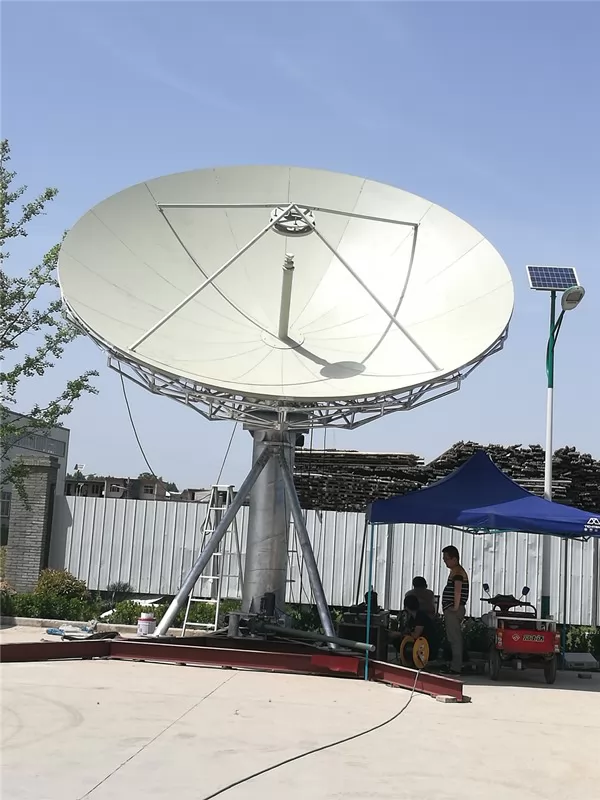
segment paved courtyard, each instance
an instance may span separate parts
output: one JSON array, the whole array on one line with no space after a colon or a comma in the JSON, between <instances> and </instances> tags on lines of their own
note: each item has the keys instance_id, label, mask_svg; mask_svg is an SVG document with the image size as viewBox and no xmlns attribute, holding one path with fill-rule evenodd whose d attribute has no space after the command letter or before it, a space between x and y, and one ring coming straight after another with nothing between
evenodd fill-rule
<instances>
[{"instance_id":1,"label":"paved courtyard","mask_svg":"<svg viewBox=\"0 0 600 800\"><path fill-rule=\"evenodd\" d=\"M358 681L118 661L76 661L2 665L2 800L202 800L222 786L276 762L378 723L400 709L408 697L407 691ZM538 673L513 675L498 685L479 678L466 689L473 701L468 704L442 704L418 694L400 718L376 732L282 767L220 795L225 800L284 797L288 800L381 799L476 800L597 800L600 783L600 673L585 681L560 673L556 686L547 688ZM12 629L0 631L0 642L40 640L41 629Z\"/></svg>"}]
</instances>

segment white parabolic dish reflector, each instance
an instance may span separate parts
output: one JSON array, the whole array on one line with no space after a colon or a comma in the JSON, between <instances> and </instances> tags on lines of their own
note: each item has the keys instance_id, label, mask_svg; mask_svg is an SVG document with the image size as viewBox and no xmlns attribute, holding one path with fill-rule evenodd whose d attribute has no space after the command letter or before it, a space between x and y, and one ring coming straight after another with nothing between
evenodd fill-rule
<instances>
[{"instance_id":1,"label":"white parabolic dish reflector","mask_svg":"<svg viewBox=\"0 0 600 800\"><path fill-rule=\"evenodd\" d=\"M353 176L303 168L248 166L197 170L162 177L133 186L101 202L81 218L65 238L59 257L59 276L65 304L78 323L114 356L156 374L238 397L308 406L312 403L387 396L436 381L482 359L505 335L515 301L511 276L501 256L479 232L452 213L424 199L394 187ZM286 256L291 256L293 266L287 334L281 337L282 287ZM291 223L276 230L277 215L287 208ZM212 282L197 291L216 272L229 263Z\"/></svg>"}]
</instances>

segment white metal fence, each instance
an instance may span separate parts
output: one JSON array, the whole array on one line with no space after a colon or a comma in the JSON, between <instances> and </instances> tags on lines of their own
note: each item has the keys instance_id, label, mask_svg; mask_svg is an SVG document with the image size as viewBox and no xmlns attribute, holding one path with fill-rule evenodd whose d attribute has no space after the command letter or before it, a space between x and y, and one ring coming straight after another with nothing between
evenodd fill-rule
<instances>
[{"instance_id":1,"label":"white metal fence","mask_svg":"<svg viewBox=\"0 0 600 800\"><path fill-rule=\"evenodd\" d=\"M68 569L94 590L104 590L115 581L127 581L136 592L152 595L175 594L200 549L202 524L208 506L194 503L57 496L50 555L52 566ZM482 583L487 581L494 592L518 593L524 584L531 588L531 597L539 600L541 585L541 536L509 533L475 536L439 527L407 524L378 526L375 533L374 585L384 606L398 609L414 575L423 575L435 593L440 594L447 572L441 560L441 547L453 543L460 549L463 564L471 576L470 614L481 614ZM308 511L307 526L329 603L350 606L366 589L365 570L357 588L365 528L364 514ZM568 543L568 620L574 624L600 624L598 588L600 561L598 541ZM288 602L312 601L308 578L291 525ZM547 537L552 544L552 615L562 620L564 544L557 537ZM224 539L222 573L231 576L223 579L223 596L234 598L240 595L237 558L231 530ZM243 556L245 549L248 509L244 507L237 516Z\"/></svg>"}]
</instances>

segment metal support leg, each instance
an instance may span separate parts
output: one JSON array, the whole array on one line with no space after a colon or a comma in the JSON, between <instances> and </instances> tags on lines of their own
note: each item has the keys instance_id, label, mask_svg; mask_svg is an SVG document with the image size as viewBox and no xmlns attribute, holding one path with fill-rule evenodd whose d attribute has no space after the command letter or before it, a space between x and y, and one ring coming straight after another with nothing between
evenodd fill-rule
<instances>
[{"instance_id":1,"label":"metal support leg","mask_svg":"<svg viewBox=\"0 0 600 800\"><path fill-rule=\"evenodd\" d=\"M198 579L208 564L211 558L238 512L260 474L273 454L272 450L265 449L255 462L234 498L208 542L186 577L180 589L156 628L155 636L166 635L180 609L184 606Z\"/></svg>"},{"instance_id":2,"label":"metal support leg","mask_svg":"<svg viewBox=\"0 0 600 800\"><path fill-rule=\"evenodd\" d=\"M296 532L307 568L310 584L315 598L320 620L326 635L335 638L335 632L321 579L304 520L298 497L296 491L291 470L283 452L279 456L285 489L291 506L292 515L294 520Z\"/></svg>"}]
</instances>

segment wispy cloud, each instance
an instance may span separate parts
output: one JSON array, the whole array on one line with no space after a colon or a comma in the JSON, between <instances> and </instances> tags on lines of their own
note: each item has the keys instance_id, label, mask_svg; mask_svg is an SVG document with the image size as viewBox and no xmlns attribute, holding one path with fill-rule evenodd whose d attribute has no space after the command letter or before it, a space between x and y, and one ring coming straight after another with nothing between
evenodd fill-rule
<instances>
[{"instance_id":1,"label":"wispy cloud","mask_svg":"<svg viewBox=\"0 0 600 800\"><path fill-rule=\"evenodd\" d=\"M103 49L132 72L151 82L192 98L206 106L222 112L239 114L241 108L239 103L229 97L221 90L201 80L194 80L184 77L171 67L162 62L157 52L160 43L154 42L142 33L139 27L129 26L125 28L120 23L117 34L113 25L110 30L105 28L97 18L93 24L87 23L81 26L82 31L90 40Z\"/></svg>"},{"instance_id":2,"label":"wispy cloud","mask_svg":"<svg viewBox=\"0 0 600 800\"><path fill-rule=\"evenodd\" d=\"M275 69L298 87L305 95L314 97L323 107L346 121L349 126L361 128L370 133L379 133L384 128L394 127L395 123L392 116L372 102L368 102L356 92L352 90L352 85L347 89L337 80L334 62L318 63L313 55L310 60L310 69L306 67L307 59L298 59L288 55L278 48L270 57Z\"/></svg>"}]
</instances>

